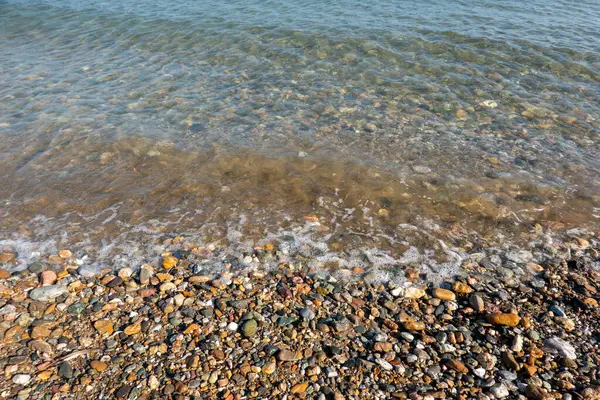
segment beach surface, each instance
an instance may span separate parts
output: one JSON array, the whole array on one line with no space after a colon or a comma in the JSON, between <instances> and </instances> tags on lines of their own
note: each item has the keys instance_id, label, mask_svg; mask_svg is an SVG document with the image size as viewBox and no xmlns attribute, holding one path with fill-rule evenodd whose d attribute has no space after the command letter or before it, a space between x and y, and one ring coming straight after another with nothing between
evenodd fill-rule
<instances>
[{"instance_id":1,"label":"beach surface","mask_svg":"<svg viewBox=\"0 0 600 400\"><path fill-rule=\"evenodd\" d=\"M154 262L137 270L126 268L98 272L85 266L71 251L64 249L11 274L19 255L7 252L0 255L0 358L2 398L37 399L47 398L190 399L304 398L309 399L433 399L448 398L471 399L598 399L600 395L599 357L599 238L588 233L565 241L545 242L534 248L504 252L480 246L478 255L464 261L456 275L428 283L417 268L408 267L404 282L385 281L357 266L335 276L308 268L305 258L290 259L273 243L250 249L239 259L220 257L221 261L195 263L219 253L218 247L198 247L181 236L164 238ZM243 262L245 269L234 268Z\"/></svg>"}]
</instances>

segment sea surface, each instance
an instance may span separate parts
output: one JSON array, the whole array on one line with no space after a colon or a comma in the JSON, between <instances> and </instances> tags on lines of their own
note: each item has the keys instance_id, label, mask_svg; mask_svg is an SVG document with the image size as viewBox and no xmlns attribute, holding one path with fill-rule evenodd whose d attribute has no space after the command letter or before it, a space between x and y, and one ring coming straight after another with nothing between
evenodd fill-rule
<instances>
[{"instance_id":1,"label":"sea surface","mask_svg":"<svg viewBox=\"0 0 600 400\"><path fill-rule=\"evenodd\" d=\"M196 235L202 243L258 245L269 241L327 261L330 256L362 263L398 265L410 254L445 254L446 244L470 234L486 239L526 240L531 230L599 229L600 223L600 3L596 0L421 0L373 1L253 0L207 1L127 0L0 1L0 244L32 255L69 247L106 266L142 262L148 246L171 234Z\"/></svg>"}]
</instances>

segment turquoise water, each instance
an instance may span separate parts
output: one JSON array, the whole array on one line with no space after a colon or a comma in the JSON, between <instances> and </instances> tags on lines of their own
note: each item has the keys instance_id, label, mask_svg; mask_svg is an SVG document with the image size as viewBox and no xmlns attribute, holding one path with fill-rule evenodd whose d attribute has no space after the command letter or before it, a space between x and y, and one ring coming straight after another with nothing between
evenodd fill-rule
<instances>
[{"instance_id":1,"label":"turquoise water","mask_svg":"<svg viewBox=\"0 0 600 400\"><path fill-rule=\"evenodd\" d=\"M129 221L136 210L145 210L134 222L168 219L176 206L212 211L225 200L232 211L243 209L252 221L277 212L289 218L322 211L316 204L336 204L339 210L389 207L394 224L421 216L450 222L476 220L478 230L482 221L532 223L548 220L597 226L600 189L600 4L596 1L443 1L189 1L0 1L0 168L3 172L4 228L9 231L38 215L62 215L70 208L87 221L100 210L123 208L117 218ZM336 203L340 188L353 194ZM253 196L260 199L251 206L241 205ZM130 175L131 171L149 171L144 177ZM300 189L287 190L290 181Z\"/></svg>"}]
</instances>

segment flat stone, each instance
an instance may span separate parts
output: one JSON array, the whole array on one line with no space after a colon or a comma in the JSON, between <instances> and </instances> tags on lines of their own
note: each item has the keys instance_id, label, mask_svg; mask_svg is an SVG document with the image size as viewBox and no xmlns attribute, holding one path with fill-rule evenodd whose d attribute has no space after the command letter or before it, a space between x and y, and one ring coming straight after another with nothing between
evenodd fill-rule
<instances>
[{"instance_id":1,"label":"flat stone","mask_svg":"<svg viewBox=\"0 0 600 400\"><path fill-rule=\"evenodd\" d=\"M17 307L11 304L8 304L0 308L0 316L13 314L16 313Z\"/></svg>"},{"instance_id":2,"label":"flat stone","mask_svg":"<svg viewBox=\"0 0 600 400\"><path fill-rule=\"evenodd\" d=\"M141 332L141 325L139 322L128 326L124 329L124 333L129 336L137 334Z\"/></svg>"},{"instance_id":3,"label":"flat stone","mask_svg":"<svg viewBox=\"0 0 600 400\"><path fill-rule=\"evenodd\" d=\"M42 340L36 339L38 340L33 340L28 343L28 347L34 351L35 351L41 354L45 354L52 355L53 351L52 346L48 343Z\"/></svg>"},{"instance_id":4,"label":"flat stone","mask_svg":"<svg viewBox=\"0 0 600 400\"><path fill-rule=\"evenodd\" d=\"M577 359L577 355L575 349L572 345L565 341L557 337L553 337L544 341L544 350L550 353L559 355L562 357L573 360Z\"/></svg>"},{"instance_id":5,"label":"flat stone","mask_svg":"<svg viewBox=\"0 0 600 400\"><path fill-rule=\"evenodd\" d=\"M67 286L58 284L54 285L45 286L34 289L29 292L29 296L32 300L39 301L47 301L52 300L66 293L67 291Z\"/></svg>"},{"instance_id":6,"label":"flat stone","mask_svg":"<svg viewBox=\"0 0 600 400\"><path fill-rule=\"evenodd\" d=\"M99 372L105 371L108 366L106 363L98 360L95 360L90 363L91 368Z\"/></svg>"},{"instance_id":7,"label":"flat stone","mask_svg":"<svg viewBox=\"0 0 600 400\"><path fill-rule=\"evenodd\" d=\"M277 354L277 360L284 362L287 362L296 361L297 359L296 353L286 349L281 349Z\"/></svg>"},{"instance_id":8,"label":"flat stone","mask_svg":"<svg viewBox=\"0 0 600 400\"><path fill-rule=\"evenodd\" d=\"M433 297L446 301L455 301L456 299L456 294L451 291L446 289L438 288L434 288L432 292L433 296Z\"/></svg>"},{"instance_id":9,"label":"flat stone","mask_svg":"<svg viewBox=\"0 0 600 400\"><path fill-rule=\"evenodd\" d=\"M520 365L516 360L513 355L509 352L504 352L502 356L502 360L505 366L511 370L516 371L520 370Z\"/></svg>"},{"instance_id":10,"label":"flat stone","mask_svg":"<svg viewBox=\"0 0 600 400\"><path fill-rule=\"evenodd\" d=\"M300 309L299 313L302 318L306 320L313 320L315 317L315 313L312 309L308 308L304 308Z\"/></svg>"},{"instance_id":11,"label":"flat stone","mask_svg":"<svg viewBox=\"0 0 600 400\"><path fill-rule=\"evenodd\" d=\"M73 376L73 369L71 365L69 363L65 361L60 364L58 371L58 375L63 378L67 379L71 379Z\"/></svg>"},{"instance_id":12,"label":"flat stone","mask_svg":"<svg viewBox=\"0 0 600 400\"><path fill-rule=\"evenodd\" d=\"M139 273L139 282L143 285L147 285L152 277L154 276L154 271L150 266L146 265L142 265L140 268Z\"/></svg>"},{"instance_id":13,"label":"flat stone","mask_svg":"<svg viewBox=\"0 0 600 400\"><path fill-rule=\"evenodd\" d=\"M113 324L110 320L99 320L94 323L94 327L98 332L98 333L102 335L105 334L111 335L114 331Z\"/></svg>"},{"instance_id":14,"label":"flat stone","mask_svg":"<svg viewBox=\"0 0 600 400\"><path fill-rule=\"evenodd\" d=\"M6 252L4 253L0 253L0 263L8 264L12 264L16 263L16 257L17 257L15 253Z\"/></svg>"},{"instance_id":15,"label":"flat stone","mask_svg":"<svg viewBox=\"0 0 600 400\"><path fill-rule=\"evenodd\" d=\"M124 281L129 280L133 274L133 270L130 268L123 268L118 271L118 277L119 277Z\"/></svg>"},{"instance_id":16,"label":"flat stone","mask_svg":"<svg viewBox=\"0 0 600 400\"><path fill-rule=\"evenodd\" d=\"M233 322L232 322L227 325L227 329L230 331L235 332L238 330L239 326L237 323Z\"/></svg>"},{"instance_id":17,"label":"flat stone","mask_svg":"<svg viewBox=\"0 0 600 400\"><path fill-rule=\"evenodd\" d=\"M31 380L31 375L27 374L17 374L12 377L12 382L17 385L27 385Z\"/></svg>"},{"instance_id":18,"label":"flat stone","mask_svg":"<svg viewBox=\"0 0 600 400\"><path fill-rule=\"evenodd\" d=\"M127 385L122 385L124 386L119 387L115 393L115 396L118 398L124 398L128 397L130 393L132 388L131 387Z\"/></svg>"},{"instance_id":19,"label":"flat stone","mask_svg":"<svg viewBox=\"0 0 600 400\"><path fill-rule=\"evenodd\" d=\"M405 330L414 331L422 331L426 328L424 322L416 321L407 321L403 323Z\"/></svg>"},{"instance_id":20,"label":"flat stone","mask_svg":"<svg viewBox=\"0 0 600 400\"><path fill-rule=\"evenodd\" d=\"M377 352L381 352L385 353L390 352L393 348L393 344L388 342L376 342L373 347L373 350Z\"/></svg>"},{"instance_id":21,"label":"flat stone","mask_svg":"<svg viewBox=\"0 0 600 400\"><path fill-rule=\"evenodd\" d=\"M31 335L32 339L39 339L46 338L51 335L52 329L54 324L47 322L45 323L41 323L34 326L31 332Z\"/></svg>"},{"instance_id":22,"label":"flat stone","mask_svg":"<svg viewBox=\"0 0 600 400\"><path fill-rule=\"evenodd\" d=\"M188 278L188 282L192 284L204 284L208 282L212 279L210 276L206 275L197 275L195 276L190 276L192 277Z\"/></svg>"},{"instance_id":23,"label":"flat stone","mask_svg":"<svg viewBox=\"0 0 600 400\"><path fill-rule=\"evenodd\" d=\"M114 288L119 286L123 283L123 279L121 277L117 276L116 276L105 285L110 288Z\"/></svg>"},{"instance_id":24,"label":"flat stone","mask_svg":"<svg viewBox=\"0 0 600 400\"><path fill-rule=\"evenodd\" d=\"M176 289L176 285L172 282L165 282L159 287L160 291L164 293L165 292L171 291Z\"/></svg>"},{"instance_id":25,"label":"flat stone","mask_svg":"<svg viewBox=\"0 0 600 400\"><path fill-rule=\"evenodd\" d=\"M291 389L291 393L295 394L304 393L308 387L308 383L306 382L302 383L301 383L294 385Z\"/></svg>"},{"instance_id":26,"label":"flat stone","mask_svg":"<svg viewBox=\"0 0 600 400\"><path fill-rule=\"evenodd\" d=\"M179 260L175 257L171 256L167 256L163 258L162 265L163 268L168 270L176 266Z\"/></svg>"},{"instance_id":27,"label":"flat stone","mask_svg":"<svg viewBox=\"0 0 600 400\"><path fill-rule=\"evenodd\" d=\"M393 370L393 366L387 361L381 358L378 358L374 361L383 369L389 371Z\"/></svg>"},{"instance_id":28,"label":"flat stone","mask_svg":"<svg viewBox=\"0 0 600 400\"><path fill-rule=\"evenodd\" d=\"M276 368L276 363L274 362L268 362L263 366L261 371L265 374L268 375L269 375L275 372Z\"/></svg>"},{"instance_id":29,"label":"flat stone","mask_svg":"<svg viewBox=\"0 0 600 400\"><path fill-rule=\"evenodd\" d=\"M491 314L488 314L486 318L491 323L498 325L508 326L512 327L516 327L519 323L521 318L517 314L509 313L495 313Z\"/></svg>"},{"instance_id":30,"label":"flat stone","mask_svg":"<svg viewBox=\"0 0 600 400\"><path fill-rule=\"evenodd\" d=\"M463 282L456 281L452 286L452 290L456 293L461 294L468 294L472 292L473 290L469 285Z\"/></svg>"},{"instance_id":31,"label":"flat stone","mask_svg":"<svg viewBox=\"0 0 600 400\"><path fill-rule=\"evenodd\" d=\"M556 305L554 305L550 307L550 311L551 311L558 317L566 317L566 313L564 312L562 308Z\"/></svg>"}]
</instances>

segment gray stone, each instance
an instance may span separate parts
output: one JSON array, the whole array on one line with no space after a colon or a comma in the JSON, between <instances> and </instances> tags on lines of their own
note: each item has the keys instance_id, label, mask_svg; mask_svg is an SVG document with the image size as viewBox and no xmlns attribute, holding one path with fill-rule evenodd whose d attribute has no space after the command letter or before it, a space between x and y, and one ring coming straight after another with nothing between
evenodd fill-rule
<instances>
[{"instance_id":1,"label":"gray stone","mask_svg":"<svg viewBox=\"0 0 600 400\"><path fill-rule=\"evenodd\" d=\"M65 361L60 364L58 371L58 375L66 379L71 379L73 376L73 369L71 365L67 362Z\"/></svg>"},{"instance_id":2,"label":"gray stone","mask_svg":"<svg viewBox=\"0 0 600 400\"><path fill-rule=\"evenodd\" d=\"M469 299L469 303L474 310L478 312L483 312L485 308L485 304L483 298L480 296L476 294L472 294Z\"/></svg>"},{"instance_id":3,"label":"gray stone","mask_svg":"<svg viewBox=\"0 0 600 400\"><path fill-rule=\"evenodd\" d=\"M490 388L490 392L494 397L498 399L506 397L510 394L508 390L504 384L501 383L497 383Z\"/></svg>"},{"instance_id":4,"label":"gray stone","mask_svg":"<svg viewBox=\"0 0 600 400\"><path fill-rule=\"evenodd\" d=\"M437 381L438 380L441 378L442 374L442 373L440 365L435 365L429 368L428 368L427 372L426 372L428 376Z\"/></svg>"},{"instance_id":5,"label":"gray stone","mask_svg":"<svg viewBox=\"0 0 600 400\"><path fill-rule=\"evenodd\" d=\"M403 339L409 342L412 342L414 339L414 335L411 334L407 332L401 332L400 335Z\"/></svg>"},{"instance_id":6,"label":"gray stone","mask_svg":"<svg viewBox=\"0 0 600 400\"><path fill-rule=\"evenodd\" d=\"M304 308L300 309L299 313L302 318L306 320L311 320L315 318L315 314L313 310L309 308Z\"/></svg>"},{"instance_id":7,"label":"gray stone","mask_svg":"<svg viewBox=\"0 0 600 400\"><path fill-rule=\"evenodd\" d=\"M393 370L393 366L387 361L381 358L378 358L375 360L377 364L381 366L384 370L389 370L387 371Z\"/></svg>"},{"instance_id":8,"label":"gray stone","mask_svg":"<svg viewBox=\"0 0 600 400\"><path fill-rule=\"evenodd\" d=\"M575 349L572 345L565 341L557 337L553 337L544 341L544 350L548 352L553 354L557 354L563 357L568 359L575 360L577 357Z\"/></svg>"},{"instance_id":9,"label":"gray stone","mask_svg":"<svg viewBox=\"0 0 600 400\"><path fill-rule=\"evenodd\" d=\"M27 268L30 272L38 274L39 273L47 269L48 269L48 264L47 264L40 262L34 262L27 267Z\"/></svg>"},{"instance_id":10,"label":"gray stone","mask_svg":"<svg viewBox=\"0 0 600 400\"><path fill-rule=\"evenodd\" d=\"M65 285L56 284L56 285L45 286L34 289L30 291L29 296L32 300L39 301L48 301L56 298L62 295L67 292L67 286Z\"/></svg>"}]
</instances>

